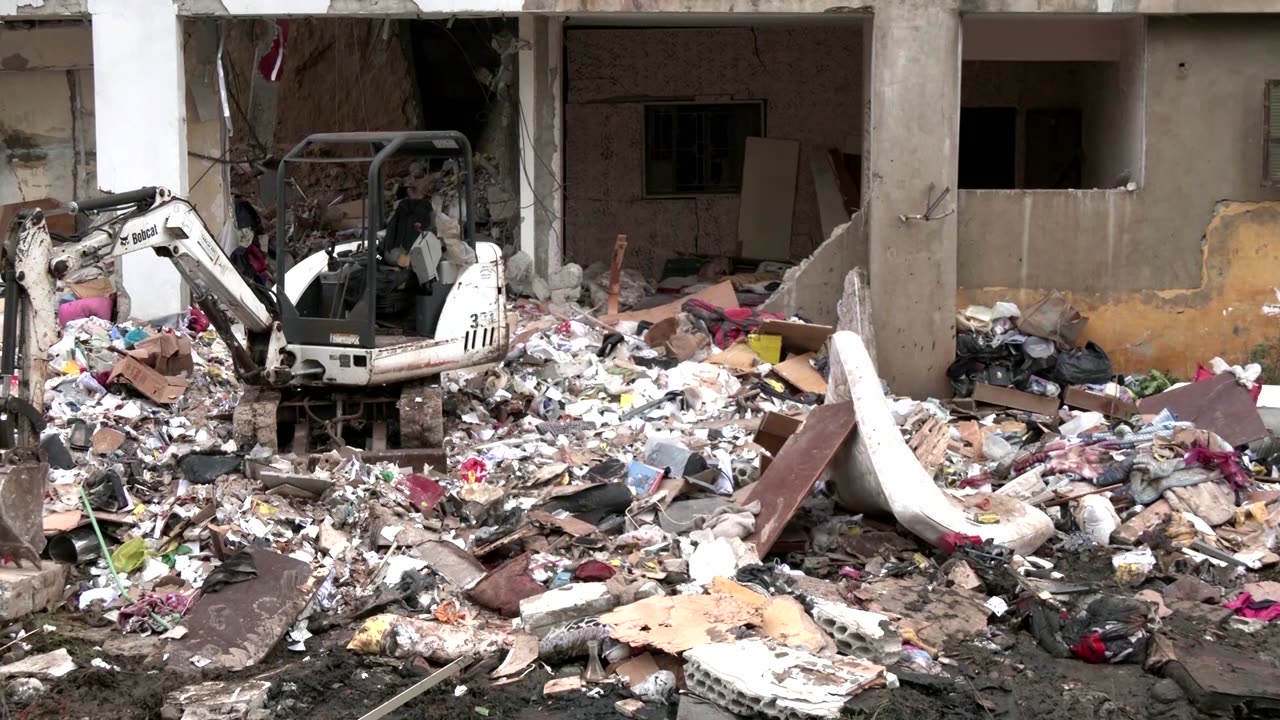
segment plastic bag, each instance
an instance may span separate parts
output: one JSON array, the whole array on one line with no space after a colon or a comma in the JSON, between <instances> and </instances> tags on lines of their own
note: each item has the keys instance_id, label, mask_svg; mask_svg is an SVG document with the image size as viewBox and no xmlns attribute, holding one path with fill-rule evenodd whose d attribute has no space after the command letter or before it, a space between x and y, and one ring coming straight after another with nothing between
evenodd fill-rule
<instances>
[{"instance_id":1,"label":"plastic bag","mask_svg":"<svg viewBox=\"0 0 1280 720\"><path fill-rule=\"evenodd\" d=\"M1107 384L1112 378L1112 366L1108 356L1096 343L1091 342L1082 348L1074 348L1059 353L1053 374L1053 380L1068 385Z\"/></svg>"}]
</instances>

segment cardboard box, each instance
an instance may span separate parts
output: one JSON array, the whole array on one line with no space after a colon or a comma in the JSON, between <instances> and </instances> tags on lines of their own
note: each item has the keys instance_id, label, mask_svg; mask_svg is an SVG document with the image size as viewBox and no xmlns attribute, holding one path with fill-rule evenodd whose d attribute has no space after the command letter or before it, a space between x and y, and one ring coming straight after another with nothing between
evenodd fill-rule
<instances>
[{"instance_id":1,"label":"cardboard box","mask_svg":"<svg viewBox=\"0 0 1280 720\"><path fill-rule=\"evenodd\" d=\"M770 412L764 416L753 438L754 443L768 451L769 455L776 456L781 450L787 439L796 433L803 423L803 419ZM767 469L772 460L771 456L761 456L761 474Z\"/></svg>"},{"instance_id":2,"label":"cardboard box","mask_svg":"<svg viewBox=\"0 0 1280 720\"><path fill-rule=\"evenodd\" d=\"M1137 405L1116 396L1094 393L1078 387L1069 387L1064 395L1065 404L1075 408L1099 412L1109 417L1128 419L1140 412Z\"/></svg>"},{"instance_id":3,"label":"cardboard box","mask_svg":"<svg viewBox=\"0 0 1280 720\"><path fill-rule=\"evenodd\" d=\"M189 382L184 378L166 376L133 357L123 357L113 368L108 378L108 383L121 382L131 386L144 396L159 404L167 405L176 402L184 393Z\"/></svg>"},{"instance_id":4,"label":"cardboard box","mask_svg":"<svg viewBox=\"0 0 1280 720\"><path fill-rule=\"evenodd\" d=\"M185 375L190 376L194 374L194 364L190 341L184 337L162 333L140 342L129 352L130 356L153 368L164 376L173 377Z\"/></svg>"},{"instance_id":5,"label":"cardboard box","mask_svg":"<svg viewBox=\"0 0 1280 720\"><path fill-rule=\"evenodd\" d=\"M801 354L808 352L820 352L834 331L832 326L799 322L772 320L762 323L757 332L764 334L779 335L782 340L782 349L788 353Z\"/></svg>"},{"instance_id":6,"label":"cardboard box","mask_svg":"<svg viewBox=\"0 0 1280 720\"><path fill-rule=\"evenodd\" d=\"M1060 406L1058 398L1047 397L1024 392L1008 387L1000 387L976 382L972 396L973 400L980 403L988 403L1030 412L1051 417L1055 416Z\"/></svg>"},{"instance_id":7,"label":"cardboard box","mask_svg":"<svg viewBox=\"0 0 1280 720\"><path fill-rule=\"evenodd\" d=\"M80 299L103 297L109 297L116 293L112 280L108 277L99 277L88 281L79 283L68 283L68 288Z\"/></svg>"}]
</instances>

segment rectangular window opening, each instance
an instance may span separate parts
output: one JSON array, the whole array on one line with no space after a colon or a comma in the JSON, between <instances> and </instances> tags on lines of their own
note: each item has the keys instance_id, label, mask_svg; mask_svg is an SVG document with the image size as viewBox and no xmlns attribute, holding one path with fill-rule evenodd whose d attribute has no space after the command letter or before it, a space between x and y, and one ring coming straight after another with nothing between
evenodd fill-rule
<instances>
[{"instance_id":1,"label":"rectangular window opening","mask_svg":"<svg viewBox=\"0 0 1280 720\"><path fill-rule=\"evenodd\" d=\"M761 100L723 103L687 103L645 105L645 155L644 178L646 196L672 196L702 194L733 194L741 191L745 142L747 137L763 136L765 131L765 107Z\"/></svg>"}]
</instances>

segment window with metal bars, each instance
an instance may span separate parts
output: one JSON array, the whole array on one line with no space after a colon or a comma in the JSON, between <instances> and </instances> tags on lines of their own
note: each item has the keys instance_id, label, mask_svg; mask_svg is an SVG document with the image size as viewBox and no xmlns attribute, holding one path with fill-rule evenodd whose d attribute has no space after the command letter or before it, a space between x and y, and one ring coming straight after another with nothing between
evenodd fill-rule
<instances>
[{"instance_id":1,"label":"window with metal bars","mask_svg":"<svg viewBox=\"0 0 1280 720\"><path fill-rule=\"evenodd\" d=\"M644 183L646 196L660 196L739 193L741 189L745 142L747 137L764 135L765 110L763 101L746 102L653 104L645 106L645 147Z\"/></svg>"},{"instance_id":2,"label":"window with metal bars","mask_svg":"<svg viewBox=\"0 0 1280 720\"><path fill-rule=\"evenodd\" d=\"M1264 162L1263 167L1265 185L1280 186L1280 110L1277 106L1280 101L1280 80L1268 80L1266 84L1264 106Z\"/></svg>"}]
</instances>

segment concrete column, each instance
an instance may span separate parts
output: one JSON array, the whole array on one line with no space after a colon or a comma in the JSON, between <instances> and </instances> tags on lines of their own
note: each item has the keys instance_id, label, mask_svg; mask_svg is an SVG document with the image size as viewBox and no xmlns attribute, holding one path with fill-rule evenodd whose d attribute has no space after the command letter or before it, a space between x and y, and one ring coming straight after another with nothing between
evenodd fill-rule
<instances>
[{"instance_id":1,"label":"concrete column","mask_svg":"<svg viewBox=\"0 0 1280 720\"><path fill-rule=\"evenodd\" d=\"M174 2L170 0L88 0L92 21L95 98L95 125L98 187L105 193L125 192L152 185L164 186L179 194L185 194L188 186L186 104L182 33ZM183 282L171 263L146 250L121 258L122 282L132 301L131 316L141 320L162 320L181 313L186 306Z\"/></svg>"},{"instance_id":2,"label":"concrete column","mask_svg":"<svg viewBox=\"0 0 1280 720\"><path fill-rule=\"evenodd\" d=\"M877 366L894 392L919 397L949 397L951 392L944 371L954 356L957 226L956 214L961 50L961 31L957 0L899 0L878 4L874 15L871 81L868 217L871 304L877 345ZM924 214L932 200L948 187L951 191L933 212L934 220L899 218Z\"/></svg>"},{"instance_id":3,"label":"concrete column","mask_svg":"<svg viewBox=\"0 0 1280 720\"><path fill-rule=\"evenodd\" d=\"M544 277L562 265L563 229L563 105L562 68L564 18L525 14L520 17L519 90L519 127L521 162L520 192L521 202L520 247L534 258L536 271Z\"/></svg>"}]
</instances>

